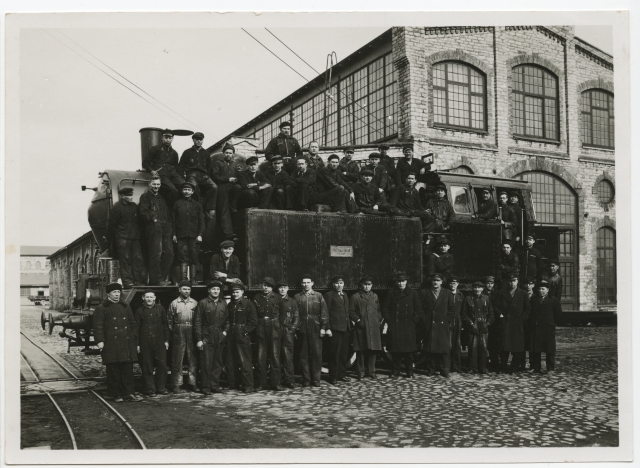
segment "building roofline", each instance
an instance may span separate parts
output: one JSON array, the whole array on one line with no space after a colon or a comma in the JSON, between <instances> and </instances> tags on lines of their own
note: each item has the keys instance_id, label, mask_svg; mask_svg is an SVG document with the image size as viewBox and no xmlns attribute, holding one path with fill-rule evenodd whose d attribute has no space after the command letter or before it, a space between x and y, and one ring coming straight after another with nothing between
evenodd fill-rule
<instances>
[{"instance_id":1,"label":"building roofline","mask_svg":"<svg viewBox=\"0 0 640 468\"><path fill-rule=\"evenodd\" d=\"M52 254L45 258L51 259L57 256L67 250L72 248L86 240L91 237L93 237L92 231L89 231L58 250Z\"/></svg>"},{"instance_id":2,"label":"building roofline","mask_svg":"<svg viewBox=\"0 0 640 468\"><path fill-rule=\"evenodd\" d=\"M608 53L586 41L575 35L575 39L593 49L603 54L611 60L613 60L614 56Z\"/></svg>"}]
</instances>

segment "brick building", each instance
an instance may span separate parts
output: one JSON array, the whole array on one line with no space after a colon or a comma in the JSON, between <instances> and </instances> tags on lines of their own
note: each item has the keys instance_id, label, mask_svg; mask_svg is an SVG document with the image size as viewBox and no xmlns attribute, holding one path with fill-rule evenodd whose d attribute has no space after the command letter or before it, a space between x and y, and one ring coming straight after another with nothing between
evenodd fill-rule
<instances>
[{"instance_id":1,"label":"brick building","mask_svg":"<svg viewBox=\"0 0 640 468\"><path fill-rule=\"evenodd\" d=\"M49 278L50 264L47 256L56 251L59 247L41 246L21 246L20 251L20 285L21 297L36 296L49 296Z\"/></svg>"},{"instance_id":2,"label":"brick building","mask_svg":"<svg viewBox=\"0 0 640 468\"><path fill-rule=\"evenodd\" d=\"M532 184L538 222L560 226L560 259L565 288L563 300L564 310L592 310L616 308L615 174L613 57L575 36L573 27L514 26L510 27L393 27L337 64L332 68L332 79L326 95L324 73L210 147L219 152L226 141L237 142L243 153L262 152L284 119L294 122L293 135L305 146L317 139L325 156L349 144L356 147L355 159L364 158L380 141L389 143L391 156L400 156L401 144L412 141L417 155L434 152L434 169L529 180Z\"/></svg>"}]
</instances>

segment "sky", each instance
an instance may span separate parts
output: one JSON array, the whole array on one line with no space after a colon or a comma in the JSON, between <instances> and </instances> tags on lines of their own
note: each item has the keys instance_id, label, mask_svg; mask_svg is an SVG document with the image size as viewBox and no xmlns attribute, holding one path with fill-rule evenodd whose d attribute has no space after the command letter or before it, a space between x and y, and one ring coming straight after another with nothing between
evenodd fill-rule
<instances>
[{"instance_id":1,"label":"sky","mask_svg":"<svg viewBox=\"0 0 640 468\"><path fill-rule=\"evenodd\" d=\"M110 169L137 170L141 165L139 129L145 127L184 128L205 133L204 146L211 145L306 83L241 29L22 29L20 37L20 162L21 244L64 246L89 230L87 210L94 191L81 192L81 185L96 186L99 172ZM324 72L327 54L335 50L340 61L382 33L386 28L359 28L275 28L269 30L319 72ZM248 29L248 31L309 80L317 74L264 29ZM611 28L599 26L576 26L576 35L608 53L613 51ZM192 144L190 137L175 137L173 145L179 154ZM138 96L108 76L106 72L126 83Z\"/></svg>"}]
</instances>

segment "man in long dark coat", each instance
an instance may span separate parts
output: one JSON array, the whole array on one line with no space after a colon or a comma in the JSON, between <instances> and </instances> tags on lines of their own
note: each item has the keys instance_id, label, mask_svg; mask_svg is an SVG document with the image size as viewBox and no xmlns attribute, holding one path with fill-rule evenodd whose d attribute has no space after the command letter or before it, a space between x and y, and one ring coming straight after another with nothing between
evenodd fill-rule
<instances>
[{"instance_id":1,"label":"man in long dark coat","mask_svg":"<svg viewBox=\"0 0 640 468\"><path fill-rule=\"evenodd\" d=\"M288 388L295 388L294 361L293 363L294 355L295 336L297 331L300 326L300 319L297 302L288 295L289 285L288 281L284 280L280 280L277 284L278 290L282 300L285 314L282 330L282 346L281 355L283 375L283 385Z\"/></svg>"},{"instance_id":2,"label":"man in long dark coat","mask_svg":"<svg viewBox=\"0 0 640 468\"><path fill-rule=\"evenodd\" d=\"M373 280L372 276L364 276L360 281L360 290L350 297L350 319L354 323L353 344L356 358L357 377L359 381L365 376L376 380L375 366L377 353L382 350L381 327L382 322L381 305L377 294L372 292Z\"/></svg>"},{"instance_id":3,"label":"man in long dark coat","mask_svg":"<svg viewBox=\"0 0 640 468\"><path fill-rule=\"evenodd\" d=\"M258 322L256 309L253 302L244 297L245 286L241 283L235 283L230 286L232 298L227 307L229 318L230 330L225 363L227 370L227 377L230 389L238 389L237 382L239 374L241 379L244 393L248 394L252 393L254 384L250 334L256 329Z\"/></svg>"},{"instance_id":4,"label":"man in long dark coat","mask_svg":"<svg viewBox=\"0 0 640 468\"><path fill-rule=\"evenodd\" d=\"M398 272L394 279L395 287L387 294L382 309L382 314L388 326L388 348L392 355L393 364L392 379L398 379L402 362L403 361L408 377L413 378L413 354L416 350L416 328L423 316L423 311L418 292L408 287L408 276L403 272Z\"/></svg>"},{"instance_id":5,"label":"man in long dark coat","mask_svg":"<svg viewBox=\"0 0 640 468\"><path fill-rule=\"evenodd\" d=\"M502 372L509 372L510 374L521 369L523 365L525 348L524 325L528 319L530 314L530 305L528 296L523 290L518 288L518 275L511 275L508 280L507 286L507 290L502 290L498 293L497 300L494 307L498 320L502 320L502 341L501 358ZM512 356L511 366L507 370L507 364L510 352Z\"/></svg>"},{"instance_id":6,"label":"man in long dark coat","mask_svg":"<svg viewBox=\"0 0 640 468\"><path fill-rule=\"evenodd\" d=\"M271 160L272 170L267 170L265 173L273 188L273 193L271 199L271 205L276 209L282 210L286 209L286 188L289 177L289 173L283 169L283 158L280 156L274 156Z\"/></svg>"},{"instance_id":7,"label":"man in long dark coat","mask_svg":"<svg viewBox=\"0 0 640 468\"><path fill-rule=\"evenodd\" d=\"M489 357L489 367L492 372L501 373L502 366L500 362L500 356L502 335L501 326L502 322L499 320L494 311L494 318L493 323L489 325L488 329L487 346ZM484 279L485 287L483 294L488 296L492 304L496 303L499 291L495 287L495 276L488 276Z\"/></svg>"},{"instance_id":8,"label":"man in long dark coat","mask_svg":"<svg viewBox=\"0 0 640 468\"><path fill-rule=\"evenodd\" d=\"M517 218L512 206L508 202L508 196L507 192L503 191L499 193L498 204L498 212L502 227L503 239L515 242L516 240Z\"/></svg>"},{"instance_id":9,"label":"man in long dark coat","mask_svg":"<svg viewBox=\"0 0 640 468\"><path fill-rule=\"evenodd\" d=\"M141 363L145 392L147 396L163 395L167 395L166 384L167 375L166 356L170 339L170 332L168 325L167 312L161 304L157 303L155 293L151 291L146 291L143 296L143 305L136 310L134 315L137 324L138 346L138 352L141 356ZM154 367L156 372L154 382Z\"/></svg>"},{"instance_id":10,"label":"man in long dark coat","mask_svg":"<svg viewBox=\"0 0 640 468\"><path fill-rule=\"evenodd\" d=\"M423 348L427 356L427 368L430 375L434 375L438 371L442 377L448 377L450 346L450 331L454 316L454 305L453 296L449 290L442 288L443 276L438 273L431 276L431 287L421 291L421 301L424 312L425 339Z\"/></svg>"},{"instance_id":11,"label":"man in long dark coat","mask_svg":"<svg viewBox=\"0 0 640 468\"><path fill-rule=\"evenodd\" d=\"M144 265L140 241L140 234L138 214L138 207L133 201L133 188L125 187L118 190L120 201L116 202L111 209L108 220L108 239L115 248L116 256L119 261L122 283L126 289L146 282L143 275Z\"/></svg>"},{"instance_id":12,"label":"man in long dark coat","mask_svg":"<svg viewBox=\"0 0 640 468\"><path fill-rule=\"evenodd\" d=\"M254 389L256 392L267 388L267 381L270 388L277 391L282 391L281 378L280 355L283 323L285 319L284 305L280 295L273 292L276 286L274 279L266 276L263 280L263 291L255 295L253 299L258 319L257 333L258 343L258 353L255 368L255 377L256 385Z\"/></svg>"},{"instance_id":13,"label":"man in long dark coat","mask_svg":"<svg viewBox=\"0 0 640 468\"><path fill-rule=\"evenodd\" d=\"M223 159L212 162L211 177L218 187L218 191L216 205L216 213L219 220L224 238L229 239L233 237L233 227L231 219L231 213L237 212L237 202L242 189L238 182L238 178L239 174L242 170L242 165L234 161L235 147L230 144L226 144L223 148Z\"/></svg>"},{"instance_id":14,"label":"man in long dark coat","mask_svg":"<svg viewBox=\"0 0 640 468\"><path fill-rule=\"evenodd\" d=\"M106 286L107 299L97 306L93 316L93 322L94 338L98 347L101 351L102 361L106 366L107 388L108 395L113 398L115 402L130 401L138 401L143 400L135 394L133 370L133 363L137 361L137 325L129 304L120 301L122 286L118 283L112 283Z\"/></svg>"},{"instance_id":15,"label":"man in long dark coat","mask_svg":"<svg viewBox=\"0 0 640 468\"><path fill-rule=\"evenodd\" d=\"M514 230L514 241L519 242L523 235L526 235L526 216L523 216L523 212L522 208L520 204L520 194L516 191L511 191L509 194L509 206L512 210L514 214L515 219Z\"/></svg>"},{"instance_id":16,"label":"man in long dark coat","mask_svg":"<svg viewBox=\"0 0 640 468\"><path fill-rule=\"evenodd\" d=\"M327 305L329 316L329 328L326 332L330 337L329 383L335 386L339 380L347 382L351 380L346 375L348 360L349 334L351 327L351 322L349 316L349 299L343 291L344 285L344 277L341 275L336 275L331 279L333 289L324 294L324 299Z\"/></svg>"},{"instance_id":17,"label":"man in long dark coat","mask_svg":"<svg viewBox=\"0 0 640 468\"><path fill-rule=\"evenodd\" d=\"M434 245L435 251L429 253L426 259L426 265L427 269L426 274L430 278L434 273L438 273L442 275L446 283L453 274L455 262L454 256L449 251L451 244L449 240L446 236L440 236Z\"/></svg>"},{"instance_id":18,"label":"man in long dark coat","mask_svg":"<svg viewBox=\"0 0 640 468\"><path fill-rule=\"evenodd\" d=\"M534 278L536 282L540 281L542 274L542 269L541 267L542 259L540 251L534 247L535 239L533 235L530 234L525 236L525 248L519 252L520 278L520 284L525 285L525 281L529 278Z\"/></svg>"},{"instance_id":19,"label":"man in long dark coat","mask_svg":"<svg viewBox=\"0 0 640 468\"><path fill-rule=\"evenodd\" d=\"M555 361L556 347L555 330L556 324L560 321L562 313L560 302L557 298L549 294L549 283L543 279L538 286L538 296L534 296L531 300L531 314L529 322L531 333L531 349L530 354L531 364L534 372L538 373L542 373L541 364L541 352L545 353L547 371L555 371Z\"/></svg>"},{"instance_id":20,"label":"man in long dark coat","mask_svg":"<svg viewBox=\"0 0 640 468\"><path fill-rule=\"evenodd\" d=\"M493 310L491 300L487 295L483 294L483 284L477 281L472 284L473 290L473 295L465 297L461 312L461 318L466 329L469 334L468 357L468 363L469 371L484 374L488 373L486 367L488 354L487 341L489 329L494 320Z\"/></svg>"},{"instance_id":21,"label":"man in long dark coat","mask_svg":"<svg viewBox=\"0 0 640 468\"><path fill-rule=\"evenodd\" d=\"M426 204L423 203L424 208L434 217L435 225L435 230L438 232L446 232L450 230L452 221L454 217L454 212L450 202L449 201L446 196L446 186L441 183L436 186L436 198L432 198L427 200Z\"/></svg>"},{"instance_id":22,"label":"man in long dark coat","mask_svg":"<svg viewBox=\"0 0 640 468\"><path fill-rule=\"evenodd\" d=\"M449 278L449 288L452 294L454 303L454 316L451 325L451 350L449 356L449 372L461 372L461 363L460 359L461 351L461 329L462 325L461 318L461 311L463 302L465 297L463 293L457 290L459 283L459 279L456 275Z\"/></svg>"}]
</instances>

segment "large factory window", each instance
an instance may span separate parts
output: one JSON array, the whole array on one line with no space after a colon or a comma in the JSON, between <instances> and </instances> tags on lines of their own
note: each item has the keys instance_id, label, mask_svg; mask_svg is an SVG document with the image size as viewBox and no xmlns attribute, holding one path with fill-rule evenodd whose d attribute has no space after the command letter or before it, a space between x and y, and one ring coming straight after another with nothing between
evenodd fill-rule
<instances>
[{"instance_id":1,"label":"large factory window","mask_svg":"<svg viewBox=\"0 0 640 468\"><path fill-rule=\"evenodd\" d=\"M485 76L480 72L464 64L456 62L441 62L433 66L433 97L434 119L436 126L442 126L478 130L482 131L486 130L486 91Z\"/></svg>"},{"instance_id":2,"label":"large factory window","mask_svg":"<svg viewBox=\"0 0 640 468\"><path fill-rule=\"evenodd\" d=\"M615 145L614 132L614 99L612 94L602 90L596 89L583 92L581 96L582 127L583 133L583 144L590 146L613 149Z\"/></svg>"},{"instance_id":3,"label":"large factory window","mask_svg":"<svg viewBox=\"0 0 640 468\"><path fill-rule=\"evenodd\" d=\"M616 233L612 228L604 227L597 231L597 301L599 305L611 305L616 304L617 300L616 285Z\"/></svg>"},{"instance_id":4,"label":"large factory window","mask_svg":"<svg viewBox=\"0 0 640 468\"><path fill-rule=\"evenodd\" d=\"M513 84L514 134L518 136L555 141L559 141L558 94L558 79L548 71L533 65L524 65L513 68Z\"/></svg>"}]
</instances>

